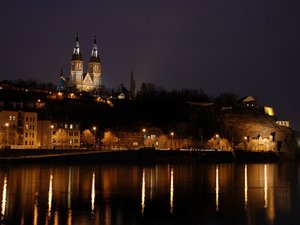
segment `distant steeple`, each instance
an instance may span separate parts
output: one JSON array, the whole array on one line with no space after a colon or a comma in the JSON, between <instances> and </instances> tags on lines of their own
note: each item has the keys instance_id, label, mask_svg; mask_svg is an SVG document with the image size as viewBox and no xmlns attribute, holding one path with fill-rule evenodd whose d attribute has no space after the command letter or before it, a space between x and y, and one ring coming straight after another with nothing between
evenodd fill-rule
<instances>
[{"instance_id":1,"label":"distant steeple","mask_svg":"<svg viewBox=\"0 0 300 225\"><path fill-rule=\"evenodd\" d=\"M96 36L94 36L94 42L91 55L90 62L100 62L100 58L98 54L97 45Z\"/></svg>"},{"instance_id":2,"label":"distant steeple","mask_svg":"<svg viewBox=\"0 0 300 225\"><path fill-rule=\"evenodd\" d=\"M72 60L82 60L82 58L80 50L79 42L78 33L76 33L76 40L75 45L72 56Z\"/></svg>"},{"instance_id":3,"label":"distant steeple","mask_svg":"<svg viewBox=\"0 0 300 225\"><path fill-rule=\"evenodd\" d=\"M62 90L65 88L66 80L63 75L63 69L62 64L60 70L60 75L58 76L60 76L57 87L57 90L61 91Z\"/></svg>"}]
</instances>

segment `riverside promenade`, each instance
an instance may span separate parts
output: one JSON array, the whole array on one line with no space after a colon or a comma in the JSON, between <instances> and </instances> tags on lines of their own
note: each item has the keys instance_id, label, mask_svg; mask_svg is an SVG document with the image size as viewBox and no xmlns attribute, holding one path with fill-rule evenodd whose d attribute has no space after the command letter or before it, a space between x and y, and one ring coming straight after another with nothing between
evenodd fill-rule
<instances>
[{"instance_id":1,"label":"riverside promenade","mask_svg":"<svg viewBox=\"0 0 300 225\"><path fill-rule=\"evenodd\" d=\"M107 151L91 150L84 150L34 149L18 150L10 149L0 151L0 163L69 163L114 163L173 163L192 162L215 163L252 162L274 162L278 160L277 154L270 152L261 153L257 152L240 152L226 151L204 150L156 150L152 149L134 150L111 150Z\"/></svg>"}]
</instances>

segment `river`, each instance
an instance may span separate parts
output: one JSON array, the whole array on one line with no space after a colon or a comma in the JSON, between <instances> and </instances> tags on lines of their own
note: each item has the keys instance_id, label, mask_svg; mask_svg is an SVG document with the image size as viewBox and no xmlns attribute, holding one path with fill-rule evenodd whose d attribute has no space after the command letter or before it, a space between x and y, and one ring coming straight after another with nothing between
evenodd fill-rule
<instances>
[{"instance_id":1,"label":"river","mask_svg":"<svg viewBox=\"0 0 300 225\"><path fill-rule=\"evenodd\" d=\"M234 224L299 224L300 192L300 164L293 162L284 163L264 164L239 164L235 163L225 164L207 164L209 163L138 165L86 164L82 165L76 164L69 165L55 164L10 164L0 166L1 224L34 224L86 225L95 224L107 225L152 224Z\"/></svg>"}]
</instances>

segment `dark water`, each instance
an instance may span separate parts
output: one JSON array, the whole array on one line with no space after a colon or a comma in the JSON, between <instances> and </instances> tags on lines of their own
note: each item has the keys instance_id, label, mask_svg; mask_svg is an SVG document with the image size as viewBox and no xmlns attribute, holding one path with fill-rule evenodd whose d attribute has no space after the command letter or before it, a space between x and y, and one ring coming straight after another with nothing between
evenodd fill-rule
<instances>
[{"instance_id":1,"label":"dark water","mask_svg":"<svg viewBox=\"0 0 300 225\"><path fill-rule=\"evenodd\" d=\"M100 224L106 225L137 224L293 224L300 224L300 164L294 163L282 163L277 164L203 164L149 165L145 166L135 165L74 165L70 166L58 165L12 165L0 167L1 224L58 224L62 225L77 224Z\"/></svg>"}]
</instances>

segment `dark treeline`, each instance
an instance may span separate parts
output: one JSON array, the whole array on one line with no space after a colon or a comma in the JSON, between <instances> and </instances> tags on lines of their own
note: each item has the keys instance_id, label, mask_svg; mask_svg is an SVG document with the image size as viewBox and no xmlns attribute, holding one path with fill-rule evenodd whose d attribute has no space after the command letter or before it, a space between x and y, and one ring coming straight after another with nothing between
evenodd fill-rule
<instances>
[{"instance_id":1,"label":"dark treeline","mask_svg":"<svg viewBox=\"0 0 300 225\"><path fill-rule=\"evenodd\" d=\"M5 84L10 84L15 85L20 87L29 88L38 88L43 89L54 90L56 89L56 85L50 82L45 83L33 78L26 80L21 79L11 80L6 80L0 81Z\"/></svg>"},{"instance_id":2,"label":"dark treeline","mask_svg":"<svg viewBox=\"0 0 300 225\"><path fill-rule=\"evenodd\" d=\"M60 120L62 121L67 120L81 123L83 130L96 124L102 132L107 129L139 130L143 127L156 127L167 133L174 131L177 136L185 138L188 137L192 138L209 137L222 129L222 109L225 107L232 107L238 104L238 96L232 93L224 93L216 97L210 96L200 89L184 89L167 91L163 88L151 83L143 83L134 96L129 95L130 92L122 85L115 90L102 87L101 93L106 97L110 97L113 103L113 107L108 106L107 104L95 102L92 97L88 98L89 93L81 93L81 99L68 99L58 100L48 99L46 94L44 100L42 95L31 93L24 93L14 94L14 101L18 98L25 99L26 95L33 101L40 99L46 103L44 108L38 110L40 119ZM19 85L23 87L32 87L44 89L56 89L55 85L50 83L44 84L40 83L35 80L31 80L25 81L20 79L13 81L2 81ZM117 96L120 92L125 93L126 99L118 99ZM8 96L3 92L0 97L7 100ZM11 92L9 95L13 96Z\"/></svg>"}]
</instances>

